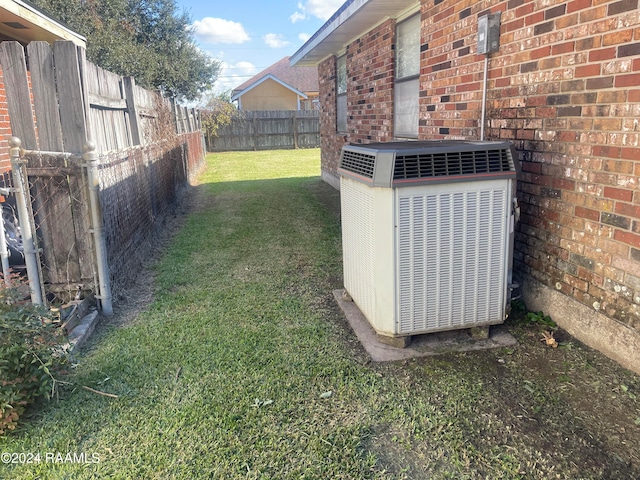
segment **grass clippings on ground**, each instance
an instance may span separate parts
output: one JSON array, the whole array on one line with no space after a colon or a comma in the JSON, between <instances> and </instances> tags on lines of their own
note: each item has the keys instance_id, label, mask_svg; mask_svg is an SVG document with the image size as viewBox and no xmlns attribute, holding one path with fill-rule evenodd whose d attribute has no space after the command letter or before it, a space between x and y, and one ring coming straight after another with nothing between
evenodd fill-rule
<instances>
[{"instance_id":1,"label":"grass clippings on ground","mask_svg":"<svg viewBox=\"0 0 640 480\"><path fill-rule=\"evenodd\" d=\"M640 379L559 331L554 332L560 348L551 348L540 340L546 327L530 321L524 312L516 312L507 324L520 343L514 348L439 356L389 364L372 364L333 302L331 290L342 287L340 230L334 191L319 180L319 150L209 154L207 171L200 177L192 211L154 269L153 299L132 318L107 320L84 350L59 400L39 405L13 434L0 438L0 450L18 459L0 466L0 478L291 479L511 479L640 478ZM44 462L46 452L83 454L84 462ZM40 463L22 464L19 453L41 454ZM85 390L82 385L119 397L110 398Z\"/></svg>"}]
</instances>

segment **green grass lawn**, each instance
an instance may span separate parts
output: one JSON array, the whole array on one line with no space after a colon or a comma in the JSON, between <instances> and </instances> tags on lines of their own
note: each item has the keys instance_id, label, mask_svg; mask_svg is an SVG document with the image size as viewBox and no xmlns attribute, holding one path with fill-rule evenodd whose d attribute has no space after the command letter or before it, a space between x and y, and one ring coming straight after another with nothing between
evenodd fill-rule
<instances>
[{"instance_id":1,"label":"green grass lawn","mask_svg":"<svg viewBox=\"0 0 640 480\"><path fill-rule=\"evenodd\" d=\"M331 290L341 287L340 223L318 197L332 192L319 179L319 150L211 154L200 180L193 211L155 268L155 300L128 323L106 321L79 357L59 400L40 404L16 431L0 439L0 453L40 453L42 462L28 465L0 465L0 478L84 479L89 478L190 479L541 478L630 478L640 471L640 428L633 423L640 415L638 378L570 339L562 349L550 350L541 343L535 325L512 325L522 345L514 349L451 355L392 364L371 364L331 298ZM92 463L45 463L46 452L84 454ZM600 395L607 410L596 418L593 408ZM82 385L119 396L110 398L81 389ZM577 392L587 392L587 403Z\"/></svg>"}]
</instances>

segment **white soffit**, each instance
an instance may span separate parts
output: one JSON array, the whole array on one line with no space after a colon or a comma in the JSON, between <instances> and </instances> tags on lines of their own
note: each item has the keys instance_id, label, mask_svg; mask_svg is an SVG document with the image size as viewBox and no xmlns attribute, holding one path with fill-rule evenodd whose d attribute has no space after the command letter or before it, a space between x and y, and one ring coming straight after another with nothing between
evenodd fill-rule
<instances>
[{"instance_id":1,"label":"white soffit","mask_svg":"<svg viewBox=\"0 0 640 480\"><path fill-rule=\"evenodd\" d=\"M86 47L86 38L55 20L39 9L30 3L19 0L0 0L0 33L10 38L14 38L25 43L32 41L47 41L51 43L56 40L72 40L77 46Z\"/></svg>"},{"instance_id":2,"label":"white soffit","mask_svg":"<svg viewBox=\"0 0 640 480\"><path fill-rule=\"evenodd\" d=\"M419 5L415 0L348 0L290 59L291 66L316 66L327 57L341 51L351 40L368 31L388 17L394 18L412 5Z\"/></svg>"}]
</instances>

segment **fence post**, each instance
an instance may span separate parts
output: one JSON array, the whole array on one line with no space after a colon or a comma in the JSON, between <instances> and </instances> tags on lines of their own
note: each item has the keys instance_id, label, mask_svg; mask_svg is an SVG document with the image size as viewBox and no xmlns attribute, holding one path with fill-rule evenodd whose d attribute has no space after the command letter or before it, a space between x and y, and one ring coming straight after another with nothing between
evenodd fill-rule
<instances>
[{"instance_id":1,"label":"fence post","mask_svg":"<svg viewBox=\"0 0 640 480\"><path fill-rule=\"evenodd\" d=\"M258 143L258 139L257 141L258 136L257 125L257 117L254 116L251 123L252 127L252 129L253 151L257 151Z\"/></svg>"},{"instance_id":2,"label":"fence post","mask_svg":"<svg viewBox=\"0 0 640 480\"><path fill-rule=\"evenodd\" d=\"M298 128L297 115L297 111L294 111L292 118L293 141L294 145L294 149L298 149L299 148L298 143Z\"/></svg>"},{"instance_id":3,"label":"fence post","mask_svg":"<svg viewBox=\"0 0 640 480\"><path fill-rule=\"evenodd\" d=\"M9 141L13 181L15 190L17 211L21 230L25 260L32 303L36 305L43 305L43 296L40 286L40 271L31 224L27 207L27 199L28 191L20 157L20 152L21 140L16 137L11 137Z\"/></svg>"},{"instance_id":4,"label":"fence post","mask_svg":"<svg viewBox=\"0 0 640 480\"><path fill-rule=\"evenodd\" d=\"M191 118L189 111L187 107L182 107L184 114L184 115L186 122L186 133L190 133L194 131Z\"/></svg>"},{"instance_id":5,"label":"fence post","mask_svg":"<svg viewBox=\"0 0 640 480\"><path fill-rule=\"evenodd\" d=\"M84 146L83 158L86 163L92 228L96 253L96 259L100 291L99 298L103 315L109 316L113 314L109 268L107 259L106 242L104 236L103 219L99 196L99 184L96 147L94 143L87 141Z\"/></svg>"},{"instance_id":6,"label":"fence post","mask_svg":"<svg viewBox=\"0 0 640 480\"><path fill-rule=\"evenodd\" d=\"M176 104L176 108L179 113L180 123L181 127L180 128L180 132L178 133L188 133L186 121L185 122L184 108Z\"/></svg>"},{"instance_id":7,"label":"fence post","mask_svg":"<svg viewBox=\"0 0 640 480\"><path fill-rule=\"evenodd\" d=\"M125 93L127 108L127 112L129 116L131 131L132 141L134 145L144 145L143 136L141 133L139 113L135 100L135 79L129 76L122 78Z\"/></svg>"}]
</instances>

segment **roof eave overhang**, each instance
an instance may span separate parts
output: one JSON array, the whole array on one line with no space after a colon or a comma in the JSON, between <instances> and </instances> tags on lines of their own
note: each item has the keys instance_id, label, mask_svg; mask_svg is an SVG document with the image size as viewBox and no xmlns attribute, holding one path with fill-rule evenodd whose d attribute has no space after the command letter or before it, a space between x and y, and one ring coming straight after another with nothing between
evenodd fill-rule
<instances>
[{"instance_id":1,"label":"roof eave overhang","mask_svg":"<svg viewBox=\"0 0 640 480\"><path fill-rule=\"evenodd\" d=\"M233 101L237 100L243 95L264 82L268 80L272 80L295 93L304 99L308 99L308 96L302 92L271 74L268 74L263 77L251 85L244 89L236 92L231 99Z\"/></svg>"},{"instance_id":2,"label":"roof eave overhang","mask_svg":"<svg viewBox=\"0 0 640 480\"><path fill-rule=\"evenodd\" d=\"M51 43L56 40L69 40L82 47L86 47L86 38L55 20L33 5L27 2L20 0L2 0L0 3L0 18L2 18L2 22L0 22L0 34L10 38L14 38L19 41L25 43L32 41L47 41ZM21 28L13 28L4 22L14 22L20 24Z\"/></svg>"},{"instance_id":3,"label":"roof eave overhang","mask_svg":"<svg viewBox=\"0 0 640 480\"><path fill-rule=\"evenodd\" d=\"M348 0L298 51L291 56L290 60L291 66L316 66L326 58L339 52L352 40L365 33L389 17L394 18L413 5L420 4L415 0Z\"/></svg>"}]
</instances>

